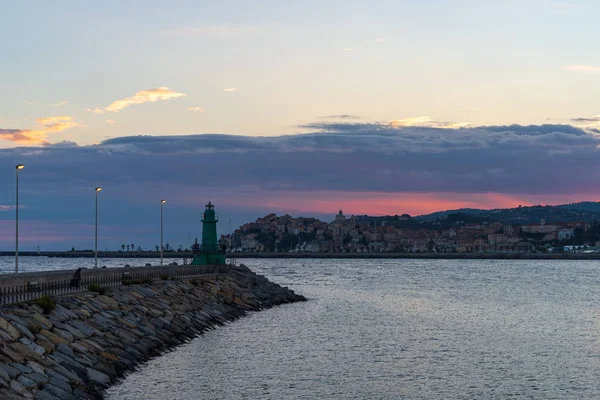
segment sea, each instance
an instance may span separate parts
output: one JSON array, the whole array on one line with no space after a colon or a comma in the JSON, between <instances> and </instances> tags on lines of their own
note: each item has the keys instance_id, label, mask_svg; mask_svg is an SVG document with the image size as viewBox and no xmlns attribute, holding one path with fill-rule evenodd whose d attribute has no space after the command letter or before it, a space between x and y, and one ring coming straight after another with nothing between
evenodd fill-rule
<instances>
[{"instance_id":1,"label":"sea","mask_svg":"<svg viewBox=\"0 0 600 400\"><path fill-rule=\"evenodd\" d=\"M206 333L144 364L106 392L106 399L116 400L284 399L600 399L600 261L532 260L421 260L245 259L240 261L276 282L306 296L310 301L280 306L257 312ZM83 263L93 263L93 259L32 259L20 261L21 268L77 268ZM156 260L106 259L102 265L113 266L154 264ZM11 267L11 260L0 259L0 271Z\"/></svg>"}]
</instances>

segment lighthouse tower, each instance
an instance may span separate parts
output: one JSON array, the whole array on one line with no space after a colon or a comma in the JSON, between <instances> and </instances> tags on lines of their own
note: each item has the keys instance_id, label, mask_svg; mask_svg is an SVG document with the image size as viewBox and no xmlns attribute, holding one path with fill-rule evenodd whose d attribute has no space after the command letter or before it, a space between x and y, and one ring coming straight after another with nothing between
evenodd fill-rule
<instances>
[{"instance_id":1,"label":"lighthouse tower","mask_svg":"<svg viewBox=\"0 0 600 400\"><path fill-rule=\"evenodd\" d=\"M200 247L197 242L192 246L194 257L191 265L221 265L225 264L225 256L219 249L217 235L217 228L218 216L215 212L213 203L209 202L205 207L205 211L202 216L203 229L202 234L202 242Z\"/></svg>"}]
</instances>

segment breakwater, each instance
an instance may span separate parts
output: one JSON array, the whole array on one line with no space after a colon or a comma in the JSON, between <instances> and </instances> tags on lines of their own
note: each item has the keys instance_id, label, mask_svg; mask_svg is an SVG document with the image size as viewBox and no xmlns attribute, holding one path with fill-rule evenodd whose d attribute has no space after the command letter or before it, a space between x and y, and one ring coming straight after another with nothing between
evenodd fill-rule
<instances>
[{"instance_id":1,"label":"breakwater","mask_svg":"<svg viewBox=\"0 0 600 400\"><path fill-rule=\"evenodd\" d=\"M306 300L305 298L254 273L245 266L231 266L226 274L185 279L167 279L145 284L128 284L54 297L55 305L45 297L32 301L0 307L0 399L39 399L43 400L100 399L105 389L137 365L195 337L205 331L243 316L249 311L256 311L279 304Z\"/></svg>"}]
</instances>

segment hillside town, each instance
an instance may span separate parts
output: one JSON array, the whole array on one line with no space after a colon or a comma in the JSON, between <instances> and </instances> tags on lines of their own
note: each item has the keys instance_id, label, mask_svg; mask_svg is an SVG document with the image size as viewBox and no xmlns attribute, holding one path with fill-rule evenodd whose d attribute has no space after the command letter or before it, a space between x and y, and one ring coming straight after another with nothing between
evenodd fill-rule
<instances>
[{"instance_id":1,"label":"hillside town","mask_svg":"<svg viewBox=\"0 0 600 400\"><path fill-rule=\"evenodd\" d=\"M230 235L221 235L220 243L232 252L415 252L456 253L481 252L494 253L569 252L600 252L600 225L595 222L576 221L547 223L545 218L536 223L518 224L487 220L460 213L449 215L445 218L432 221L423 221L406 214L386 217L346 216L341 209L331 222L325 222L315 218L294 218L288 215L269 214L250 223L246 223Z\"/></svg>"}]
</instances>

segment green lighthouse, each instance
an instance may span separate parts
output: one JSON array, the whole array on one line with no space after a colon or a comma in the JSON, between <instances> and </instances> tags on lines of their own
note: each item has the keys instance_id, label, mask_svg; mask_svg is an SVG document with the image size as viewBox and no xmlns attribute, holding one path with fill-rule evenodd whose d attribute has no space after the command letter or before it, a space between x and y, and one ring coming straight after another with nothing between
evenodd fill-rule
<instances>
[{"instance_id":1,"label":"green lighthouse","mask_svg":"<svg viewBox=\"0 0 600 400\"><path fill-rule=\"evenodd\" d=\"M196 238L196 243L192 246L193 254L193 258L192 265L221 265L225 264L225 254L219 249L217 235L217 228L218 216L215 212L213 204L209 201L202 216L203 229L201 247L198 243Z\"/></svg>"}]
</instances>

